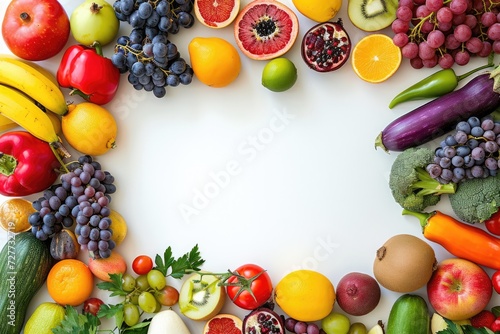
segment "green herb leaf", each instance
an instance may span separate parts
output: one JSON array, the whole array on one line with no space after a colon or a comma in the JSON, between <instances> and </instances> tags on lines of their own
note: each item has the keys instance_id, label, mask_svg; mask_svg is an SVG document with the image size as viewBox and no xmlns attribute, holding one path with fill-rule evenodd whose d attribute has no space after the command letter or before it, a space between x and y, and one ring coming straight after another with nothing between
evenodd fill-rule
<instances>
[{"instance_id":1,"label":"green herb leaf","mask_svg":"<svg viewBox=\"0 0 500 334\"><path fill-rule=\"evenodd\" d=\"M79 314L75 308L71 306L67 306L65 316L61 322L57 327L52 329L52 333L57 334L92 334L97 333L97 329L100 324L99 318L89 313Z\"/></svg>"},{"instance_id":2,"label":"green herb leaf","mask_svg":"<svg viewBox=\"0 0 500 334\"><path fill-rule=\"evenodd\" d=\"M170 246L166 249L163 255L163 259L160 255L156 255L155 260L156 269L163 273L166 276L170 276L177 279L181 278L186 274L192 271L199 271L205 260L201 258L199 250L198 245L195 245L191 251L176 259L173 256L172 251Z\"/></svg>"},{"instance_id":3,"label":"green herb leaf","mask_svg":"<svg viewBox=\"0 0 500 334\"><path fill-rule=\"evenodd\" d=\"M126 328L122 331L122 333L133 334L147 334L149 326L151 321L150 320L152 319L145 319L145 320L133 326Z\"/></svg>"},{"instance_id":4,"label":"green herb leaf","mask_svg":"<svg viewBox=\"0 0 500 334\"><path fill-rule=\"evenodd\" d=\"M444 319L448 326L448 328L437 332L436 334L494 334L494 332L485 327L481 328L476 328L470 325L462 325L460 326L448 319L444 318Z\"/></svg>"},{"instance_id":5,"label":"green herb leaf","mask_svg":"<svg viewBox=\"0 0 500 334\"><path fill-rule=\"evenodd\" d=\"M109 276L111 280L110 282L101 282L97 284L97 287L102 290L106 290L112 292L110 295L111 297L116 296L127 296L127 292L123 290L122 283L122 274L120 273L118 274L109 274Z\"/></svg>"},{"instance_id":6,"label":"green herb leaf","mask_svg":"<svg viewBox=\"0 0 500 334\"><path fill-rule=\"evenodd\" d=\"M104 304L100 306L97 316L100 318L104 317L109 319L114 317L115 319L115 324L117 328L121 328L123 324L123 304L118 304L114 305L110 304Z\"/></svg>"}]
</instances>

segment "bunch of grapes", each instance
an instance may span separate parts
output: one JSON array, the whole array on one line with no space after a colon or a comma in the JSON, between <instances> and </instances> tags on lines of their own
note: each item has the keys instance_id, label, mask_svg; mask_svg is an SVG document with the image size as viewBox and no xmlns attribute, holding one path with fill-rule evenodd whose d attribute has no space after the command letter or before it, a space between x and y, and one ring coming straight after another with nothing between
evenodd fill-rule
<instances>
[{"instance_id":1,"label":"bunch of grapes","mask_svg":"<svg viewBox=\"0 0 500 334\"><path fill-rule=\"evenodd\" d=\"M299 334L324 334L325 332L319 328L319 326L314 323L309 323L301 321L297 321L296 319L290 318L286 318L285 321L285 329L292 333Z\"/></svg>"},{"instance_id":2,"label":"bunch of grapes","mask_svg":"<svg viewBox=\"0 0 500 334\"><path fill-rule=\"evenodd\" d=\"M400 0L396 14L396 19L392 22L393 41L395 45L401 48L403 57L408 58L412 67L418 69L424 67L431 68L438 65L442 68L451 68L454 64L465 65L469 63L471 56L488 57L492 52L500 54L500 3L487 0Z\"/></svg>"},{"instance_id":3,"label":"bunch of grapes","mask_svg":"<svg viewBox=\"0 0 500 334\"><path fill-rule=\"evenodd\" d=\"M426 169L430 176L445 184L451 182L457 183L466 179L481 178L497 175L500 165L499 156L500 134L500 123L494 121L491 116L487 116L481 119L477 117L471 117L466 121L462 121L457 124L454 133L447 135L440 145L435 151L435 157L434 162L428 165Z\"/></svg>"},{"instance_id":4,"label":"bunch of grapes","mask_svg":"<svg viewBox=\"0 0 500 334\"><path fill-rule=\"evenodd\" d=\"M78 222L75 228L76 239L83 249L88 249L92 256L96 258L108 258L115 245L111 238L112 234L109 204L111 200L110 194L115 193L114 178L108 171L103 171L100 164L89 156L85 155L80 157L76 163L70 164L68 172L60 176L61 183L54 185L45 191L43 197L32 202L36 211L29 216L29 221L32 227L32 231L39 240L46 240L64 228L69 228L73 226L74 221Z\"/></svg>"},{"instance_id":5,"label":"bunch of grapes","mask_svg":"<svg viewBox=\"0 0 500 334\"><path fill-rule=\"evenodd\" d=\"M133 29L128 36L122 36L118 38L113 55L111 59L114 65L123 73L128 73L128 81L137 90L152 91L155 96L159 98L165 96L167 86L175 87L180 84L187 85L191 83L194 74L192 69L180 55L175 44L168 39L169 34L177 34L181 27L191 28L195 20L192 14L193 4L192 0L116 0L113 5L118 20L129 22Z\"/></svg>"}]
</instances>

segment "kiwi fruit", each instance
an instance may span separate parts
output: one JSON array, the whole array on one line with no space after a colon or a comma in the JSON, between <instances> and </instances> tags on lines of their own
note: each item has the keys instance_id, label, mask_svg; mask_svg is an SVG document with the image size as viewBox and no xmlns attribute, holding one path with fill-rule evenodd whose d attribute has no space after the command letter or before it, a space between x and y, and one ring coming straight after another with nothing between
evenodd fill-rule
<instances>
[{"instance_id":1,"label":"kiwi fruit","mask_svg":"<svg viewBox=\"0 0 500 334\"><path fill-rule=\"evenodd\" d=\"M382 30L383 29L389 27L396 18L396 11L398 7L398 0L348 0L348 4L347 8L349 17L354 26L362 30L370 32Z\"/></svg>"},{"instance_id":2,"label":"kiwi fruit","mask_svg":"<svg viewBox=\"0 0 500 334\"><path fill-rule=\"evenodd\" d=\"M178 304L181 312L187 317L193 320L207 320L218 314L224 305L226 293L224 288L219 284L220 279L213 275L200 275L199 273L195 273L187 278L180 288Z\"/></svg>"},{"instance_id":3,"label":"kiwi fruit","mask_svg":"<svg viewBox=\"0 0 500 334\"><path fill-rule=\"evenodd\" d=\"M437 262L433 248L425 241L415 236L407 234L399 234L390 238L376 251L376 255L373 266L373 271L375 279L379 282L379 284L389 290L402 293L406 293L414 291L426 285L437 268Z\"/></svg>"}]
</instances>

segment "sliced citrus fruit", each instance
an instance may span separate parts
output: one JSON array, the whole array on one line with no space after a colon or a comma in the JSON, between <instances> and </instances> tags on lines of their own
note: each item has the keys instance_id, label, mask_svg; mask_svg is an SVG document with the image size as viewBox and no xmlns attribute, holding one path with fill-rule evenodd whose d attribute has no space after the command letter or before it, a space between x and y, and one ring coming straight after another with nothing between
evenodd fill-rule
<instances>
[{"instance_id":1,"label":"sliced citrus fruit","mask_svg":"<svg viewBox=\"0 0 500 334\"><path fill-rule=\"evenodd\" d=\"M221 313L208 320L204 327L203 334L242 334L242 320L239 318L231 314L227 314Z\"/></svg>"},{"instance_id":2,"label":"sliced citrus fruit","mask_svg":"<svg viewBox=\"0 0 500 334\"><path fill-rule=\"evenodd\" d=\"M362 79L371 83L379 83L384 81L391 77L396 72L400 66L402 59L400 48L396 47L391 38L384 34L372 34L363 38L355 45L351 56L352 62L352 66L356 74Z\"/></svg>"},{"instance_id":3,"label":"sliced citrus fruit","mask_svg":"<svg viewBox=\"0 0 500 334\"><path fill-rule=\"evenodd\" d=\"M222 28L227 26L232 23L238 14L240 7L240 0L195 0L194 5L194 9L195 15L200 22L204 25L211 28Z\"/></svg>"},{"instance_id":4,"label":"sliced citrus fruit","mask_svg":"<svg viewBox=\"0 0 500 334\"><path fill-rule=\"evenodd\" d=\"M260 60L266 60L278 57L286 53L293 45L297 37L299 29L299 22L295 13L288 7L279 1L271 0L253 0L242 9L235 20L234 29L234 33L237 44L243 53L251 59Z\"/></svg>"}]
</instances>

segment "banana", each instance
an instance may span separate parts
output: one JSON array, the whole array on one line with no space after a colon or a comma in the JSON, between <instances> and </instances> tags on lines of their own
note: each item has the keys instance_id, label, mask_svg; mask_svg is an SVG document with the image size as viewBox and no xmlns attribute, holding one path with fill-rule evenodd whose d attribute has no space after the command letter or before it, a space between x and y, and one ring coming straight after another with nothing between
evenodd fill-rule
<instances>
[{"instance_id":1,"label":"banana","mask_svg":"<svg viewBox=\"0 0 500 334\"><path fill-rule=\"evenodd\" d=\"M41 71L36 64L31 65L28 62L13 58L7 55L0 55L0 83L17 89L27 94L49 111L51 111L61 116L67 113L68 109L66 101L64 96L58 85L53 81L53 75L45 70Z\"/></svg>"},{"instance_id":2,"label":"banana","mask_svg":"<svg viewBox=\"0 0 500 334\"><path fill-rule=\"evenodd\" d=\"M10 119L0 114L0 133L10 130L16 127L18 127L18 124Z\"/></svg>"},{"instance_id":3,"label":"banana","mask_svg":"<svg viewBox=\"0 0 500 334\"><path fill-rule=\"evenodd\" d=\"M27 96L17 90L7 86L0 84L0 114L3 116L8 118L13 121L36 137L51 144L61 142L48 115L44 112Z\"/></svg>"}]
</instances>

